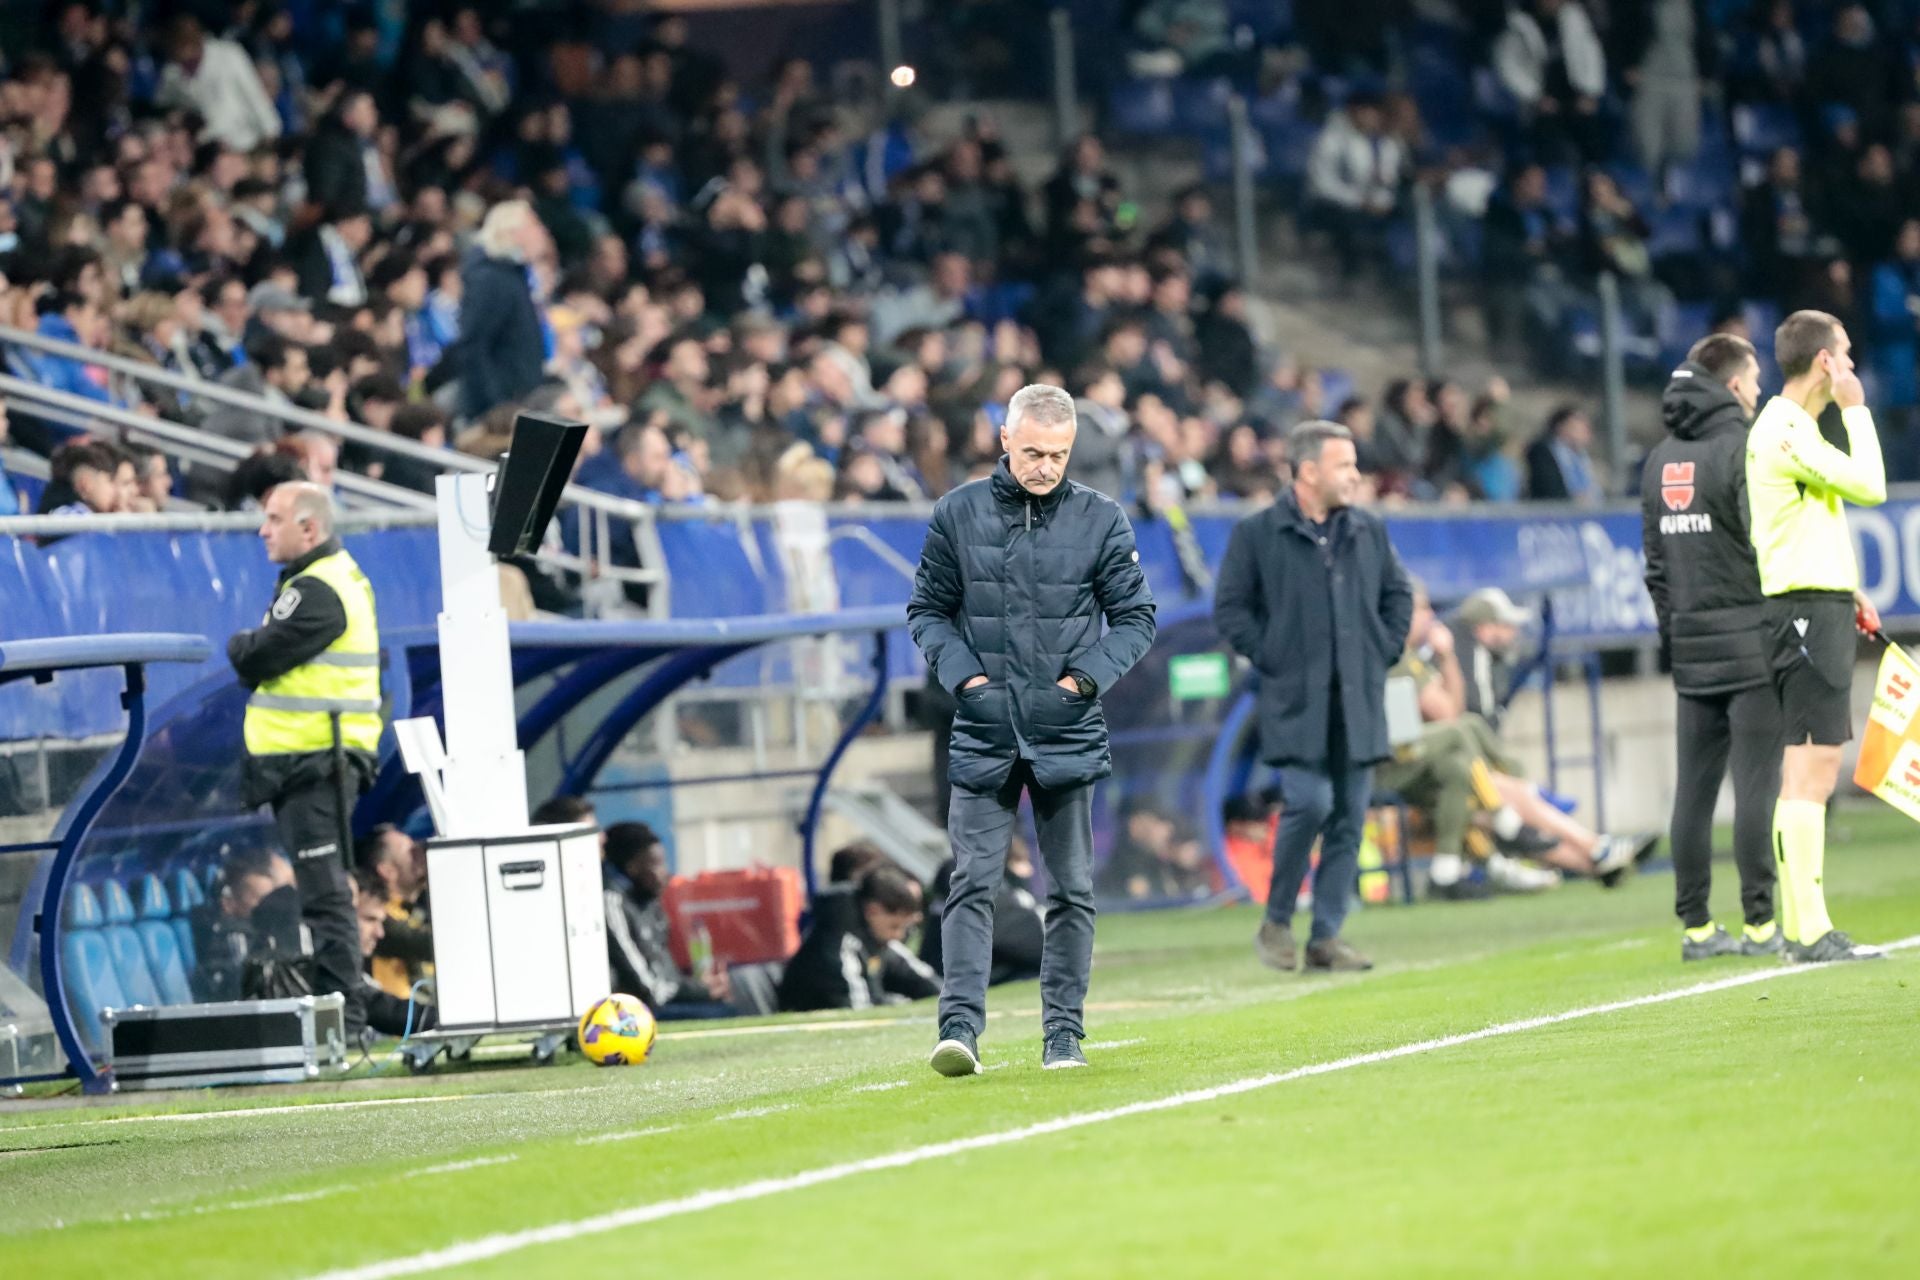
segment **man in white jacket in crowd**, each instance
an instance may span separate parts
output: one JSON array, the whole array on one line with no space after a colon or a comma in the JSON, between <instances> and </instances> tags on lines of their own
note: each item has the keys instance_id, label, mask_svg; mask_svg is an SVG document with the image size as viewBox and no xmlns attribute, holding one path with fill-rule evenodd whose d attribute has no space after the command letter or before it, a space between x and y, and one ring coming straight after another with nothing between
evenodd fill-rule
<instances>
[{"instance_id":1,"label":"man in white jacket in crowd","mask_svg":"<svg viewBox=\"0 0 1920 1280\"><path fill-rule=\"evenodd\" d=\"M1387 132L1384 109L1379 97L1359 93L1330 115L1310 154L1307 178L1312 220L1332 235L1345 273L1351 276L1384 238L1385 228L1395 212L1410 164L1403 141Z\"/></svg>"},{"instance_id":2,"label":"man in white jacket in crowd","mask_svg":"<svg viewBox=\"0 0 1920 1280\"><path fill-rule=\"evenodd\" d=\"M168 27L167 46L170 57L157 95L162 105L188 108L198 113L204 122L201 139L218 141L242 153L280 137L283 124L247 53L236 43L207 36L198 19L182 14Z\"/></svg>"}]
</instances>

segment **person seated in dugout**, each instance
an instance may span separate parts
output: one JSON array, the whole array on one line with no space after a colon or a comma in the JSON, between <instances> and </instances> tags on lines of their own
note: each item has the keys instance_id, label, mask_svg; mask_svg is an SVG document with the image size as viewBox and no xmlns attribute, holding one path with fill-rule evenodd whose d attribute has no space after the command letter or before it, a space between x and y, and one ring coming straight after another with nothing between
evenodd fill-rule
<instances>
[{"instance_id":1,"label":"person seated in dugout","mask_svg":"<svg viewBox=\"0 0 1920 1280\"><path fill-rule=\"evenodd\" d=\"M432 971L433 946L426 894L425 846L390 824L380 824L359 841L356 851L356 867L382 888L387 918L370 967L373 979L382 990L404 999L415 981Z\"/></svg>"},{"instance_id":2,"label":"person seated in dugout","mask_svg":"<svg viewBox=\"0 0 1920 1280\"><path fill-rule=\"evenodd\" d=\"M1199 841L1181 836L1173 820L1148 798L1131 797L1122 806L1123 829L1095 884L1101 897L1147 901L1201 898L1215 891L1212 868Z\"/></svg>"},{"instance_id":3,"label":"person seated in dugout","mask_svg":"<svg viewBox=\"0 0 1920 1280\"><path fill-rule=\"evenodd\" d=\"M940 978L905 946L905 939L923 917L923 897L920 883L899 868L886 863L869 870L858 880L851 899L852 912L818 913L785 971L778 989L782 1011L865 1008L935 997L940 993Z\"/></svg>"},{"instance_id":4,"label":"person seated in dugout","mask_svg":"<svg viewBox=\"0 0 1920 1280\"><path fill-rule=\"evenodd\" d=\"M1033 890L1034 866L1031 851L1025 841L1017 837L1011 843L1001 886L994 900L993 937L989 985L1030 980L1039 977L1044 935L1044 912ZM943 969L942 922L956 862L950 857L937 872L928 901L928 917L923 929L919 953L921 960L936 973Z\"/></svg>"},{"instance_id":5,"label":"person seated in dugout","mask_svg":"<svg viewBox=\"0 0 1920 1280\"><path fill-rule=\"evenodd\" d=\"M1466 879L1466 858L1485 859L1489 878L1496 886L1524 892L1553 887L1558 877L1516 859L1520 854L1567 873L1597 878L1610 887L1651 851L1657 837L1596 834L1544 799L1483 718L1469 710L1468 677L1457 654L1456 633L1435 616L1423 585L1414 583L1414 612L1406 650L1388 677L1413 681L1424 726L1416 740L1403 745L1376 770L1376 787L1397 793L1429 814L1436 846L1429 872L1432 897L1480 896L1485 890Z\"/></svg>"},{"instance_id":6,"label":"person seated in dugout","mask_svg":"<svg viewBox=\"0 0 1920 1280\"><path fill-rule=\"evenodd\" d=\"M1268 788L1256 793L1230 797L1223 805L1224 842L1226 858L1252 901L1263 906L1270 891L1279 805L1274 789Z\"/></svg>"},{"instance_id":7,"label":"person seated in dugout","mask_svg":"<svg viewBox=\"0 0 1920 1280\"><path fill-rule=\"evenodd\" d=\"M709 962L704 973L684 973L676 966L669 944L670 923L662 896L669 878L664 845L659 836L643 822L612 823L605 831L603 886L612 989L641 999L658 1017L672 1019L734 1016L739 1011L730 1003L734 992L728 971Z\"/></svg>"},{"instance_id":8,"label":"person seated in dugout","mask_svg":"<svg viewBox=\"0 0 1920 1280\"><path fill-rule=\"evenodd\" d=\"M361 869L350 878L361 955L363 960L362 981L368 1029L383 1036L400 1037L415 1031L430 1029L435 1023L435 1012L424 990L410 998L392 995L379 986L372 975L371 965L388 923L388 898L386 884L375 874Z\"/></svg>"}]
</instances>

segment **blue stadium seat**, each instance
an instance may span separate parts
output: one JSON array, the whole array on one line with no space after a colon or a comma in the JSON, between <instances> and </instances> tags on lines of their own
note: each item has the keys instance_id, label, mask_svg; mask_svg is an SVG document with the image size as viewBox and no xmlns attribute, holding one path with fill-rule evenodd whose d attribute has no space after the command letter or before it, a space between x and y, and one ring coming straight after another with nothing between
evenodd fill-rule
<instances>
[{"instance_id":1,"label":"blue stadium seat","mask_svg":"<svg viewBox=\"0 0 1920 1280\"><path fill-rule=\"evenodd\" d=\"M135 929L162 1003L171 1005L191 1003L193 997L178 939L173 927L171 903L167 890L158 876L150 874L139 880L137 887L138 918Z\"/></svg>"},{"instance_id":2,"label":"blue stadium seat","mask_svg":"<svg viewBox=\"0 0 1920 1280\"><path fill-rule=\"evenodd\" d=\"M1114 87L1108 99L1108 126L1118 133L1147 137L1164 135L1174 131L1174 107L1173 92L1167 80L1125 80Z\"/></svg>"},{"instance_id":3,"label":"blue stadium seat","mask_svg":"<svg viewBox=\"0 0 1920 1280\"><path fill-rule=\"evenodd\" d=\"M103 1008L126 1008L130 1003L120 985L111 953L104 932L105 918L98 896L86 885L75 885L68 893L61 943L62 975L81 1038L94 1053L105 1053L108 1041L98 1015Z\"/></svg>"},{"instance_id":4,"label":"blue stadium seat","mask_svg":"<svg viewBox=\"0 0 1920 1280\"><path fill-rule=\"evenodd\" d=\"M1171 82L1175 132L1193 135L1226 129L1228 125L1228 101L1234 91L1231 82L1223 77L1208 79L1181 79Z\"/></svg>"},{"instance_id":5,"label":"blue stadium seat","mask_svg":"<svg viewBox=\"0 0 1920 1280\"><path fill-rule=\"evenodd\" d=\"M1767 103L1742 104L1733 109L1731 119L1733 137L1742 152L1758 155L1767 155L1784 146L1799 147L1803 142L1799 119L1793 109L1783 104Z\"/></svg>"},{"instance_id":6,"label":"blue stadium seat","mask_svg":"<svg viewBox=\"0 0 1920 1280\"><path fill-rule=\"evenodd\" d=\"M179 947L182 961L191 983L198 966L197 950L194 942L190 912L207 901L198 881L191 869L181 868L175 871L171 879L171 896L175 911L171 924Z\"/></svg>"},{"instance_id":7,"label":"blue stadium seat","mask_svg":"<svg viewBox=\"0 0 1920 1280\"><path fill-rule=\"evenodd\" d=\"M105 921L103 933L123 994L134 1005L158 1006L162 1001L148 964L141 940L134 927L137 918L132 898L118 881L107 881L102 887L101 898Z\"/></svg>"}]
</instances>

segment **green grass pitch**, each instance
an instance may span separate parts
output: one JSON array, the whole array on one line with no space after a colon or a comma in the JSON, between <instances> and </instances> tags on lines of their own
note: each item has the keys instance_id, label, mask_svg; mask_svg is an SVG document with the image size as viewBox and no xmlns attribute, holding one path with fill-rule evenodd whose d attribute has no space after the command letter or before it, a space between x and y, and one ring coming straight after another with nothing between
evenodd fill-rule
<instances>
[{"instance_id":1,"label":"green grass pitch","mask_svg":"<svg viewBox=\"0 0 1920 1280\"><path fill-rule=\"evenodd\" d=\"M1648 876L1613 894L1578 883L1541 898L1364 910L1348 934L1381 963L1375 973L1337 978L1269 973L1253 962L1251 907L1103 919L1096 962L1086 1071L1042 1073L1034 987L995 990L982 1077L946 1082L928 1071L932 1009L667 1030L648 1066L599 1070L573 1059L541 1070L502 1056L472 1071L413 1079L392 1062L320 1088L124 1097L104 1106L0 1105L0 1271L19 1277L543 1276L936 1277L1920 1275L1920 948L1881 962L1803 972L1752 959L1681 966L1667 876ZM1828 882L1836 919L1861 939L1920 935L1920 832L1885 810L1843 810L1829 850ZM1097 1113L1524 1020L1745 976L1753 981L1116 1116ZM1716 906L1734 910L1732 869L1716 866ZM1070 1116L1086 1121L1012 1139L1013 1131ZM890 1155L891 1167L845 1168Z\"/></svg>"}]
</instances>

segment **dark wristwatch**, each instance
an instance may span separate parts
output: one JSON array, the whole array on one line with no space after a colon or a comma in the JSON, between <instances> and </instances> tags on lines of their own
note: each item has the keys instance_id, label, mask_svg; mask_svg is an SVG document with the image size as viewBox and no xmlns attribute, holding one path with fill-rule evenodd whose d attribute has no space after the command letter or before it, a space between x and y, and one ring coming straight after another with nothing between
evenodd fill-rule
<instances>
[{"instance_id":1,"label":"dark wristwatch","mask_svg":"<svg viewBox=\"0 0 1920 1280\"><path fill-rule=\"evenodd\" d=\"M1080 696L1091 699L1097 691L1097 686L1094 681L1078 671L1070 671L1066 674L1074 681Z\"/></svg>"}]
</instances>

